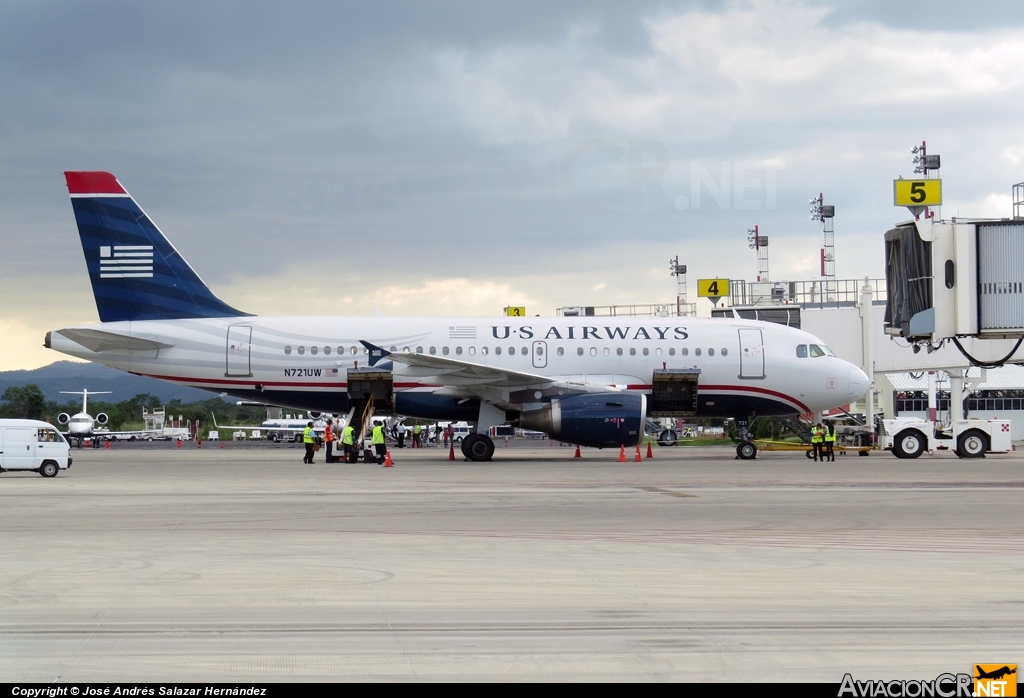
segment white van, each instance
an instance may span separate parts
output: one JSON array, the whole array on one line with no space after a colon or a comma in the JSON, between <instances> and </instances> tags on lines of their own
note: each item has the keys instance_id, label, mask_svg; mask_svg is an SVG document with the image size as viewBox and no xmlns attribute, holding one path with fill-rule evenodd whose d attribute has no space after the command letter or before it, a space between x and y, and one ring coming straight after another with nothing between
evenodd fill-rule
<instances>
[{"instance_id":1,"label":"white van","mask_svg":"<svg viewBox=\"0 0 1024 698\"><path fill-rule=\"evenodd\" d=\"M37 420L13 419L0 419L0 471L30 470L35 471L44 477L55 477L61 469L66 469L71 466L70 447L62 434L51 424Z\"/></svg>"}]
</instances>

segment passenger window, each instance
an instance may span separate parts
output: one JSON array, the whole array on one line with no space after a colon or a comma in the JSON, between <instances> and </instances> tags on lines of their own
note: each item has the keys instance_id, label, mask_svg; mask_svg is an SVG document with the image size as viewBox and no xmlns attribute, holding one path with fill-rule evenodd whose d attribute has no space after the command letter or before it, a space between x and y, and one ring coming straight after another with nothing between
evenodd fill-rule
<instances>
[{"instance_id":1,"label":"passenger window","mask_svg":"<svg viewBox=\"0 0 1024 698\"><path fill-rule=\"evenodd\" d=\"M407 353L406 354L410 353L410 347L406 346L404 347L403 348L403 353ZM340 351L339 349L339 353L341 353Z\"/></svg>"},{"instance_id":2,"label":"passenger window","mask_svg":"<svg viewBox=\"0 0 1024 698\"><path fill-rule=\"evenodd\" d=\"M397 351L397 347L395 346L391 346L389 349L389 351L393 353ZM326 353L331 353L329 352L329 348L328 348L324 350L328 352Z\"/></svg>"},{"instance_id":3,"label":"passenger window","mask_svg":"<svg viewBox=\"0 0 1024 698\"><path fill-rule=\"evenodd\" d=\"M331 347L329 346L325 346L323 350L325 355L330 355L331 353Z\"/></svg>"},{"instance_id":4,"label":"passenger window","mask_svg":"<svg viewBox=\"0 0 1024 698\"><path fill-rule=\"evenodd\" d=\"M606 347L603 349L603 353L605 356L609 356L610 354L610 348Z\"/></svg>"},{"instance_id":5,"label":"passenger window","mask_svg":"<svg viewBox=\"0 0 1024 698\"><path fill-rule=\"evenodd\" d=\"M495 353L496 355L500 355L502 354L502 350L500 346L499 346L495 348Z\"/></svg>"},{"instance_id":6,"label":"passenger window","mask_svg":"<svg viewBox=\"0 0 1024 698\"><path fill-rule=\"evenodd\" d=\"M590 355L593 356L597 356L597 348L595 347L591 347L590 351Z\"/></svg>"},{"instance_id":7,"label":"passenger window","mask_svg":"<svg viewBox=\"0 0 1024 698\"><path fill-rule=\"evenodd\" d=\"M655 349L655 352L656 356L661 356L662 354L662 349L659 347Z\"/></svg>"},{"instance_id":8,"label":"passenger window","mask_svg":"<svg viewBox=\"0 0 1024 698\"><path fill-rule=\"evenodd\" d=\"M487 354L488 356L489 351L488 347L482 347L481 350L481 354L486 356Z\"/></svg>"},{"instance_id":9,"label":"passenger window","mask_svg":"<svg viewBox=\"0 0 1024 698\"><path fill-rule=\"evenodd\" d=\"M807 346L802 344L797 346L796 351L796 356L799 358L807 358L808 355Z\"/></svg>"},{"instance_id":10,"label":"passenger window","mask_svg":"<svg viewBox=\"0 0 1024 698\"><path fill-rule=\"evenodd\" d=\"M529 350L527 347L523 347L521 351L521 352L525 357L525 355L529 355Z\"/></svg>"},{"instance_id":11,"label":"passenger window","mask_svg":"<svg viewBox=\"0 0 1024 698\"><path fill-rule=\"evenodd\" d=\"M824 351L816 344L809 344L810 356L813 358L824 356L826 355Z\"/></svg>"},{"instance_id":12,"label":"passenger window","mask_svg":"<svg viewBox=\"0 0 1024 698\"><path fill-rule=\"evenodd\" d=\"M418 354L422 354L423 352L423 347L421 346L417 346L416 349L416 353Z\"/></svg>"},{"instance_id":13,"label":"passenger window","mask_svg":"<svg viewBox=\"0 0 1024 698\"><path fill-rule=\"evenodd\" d=\"M715 353L713 348L709 348L708 351L708 355L710 356L714 356L714 352Z\"/></svg>"},{"instance_id":14,"label":"passenger window","mask_svg":"<svg viewBox=\"0 0 1024 698\"><path fill-rule=\"evenodd\" d=\"M721 355L726 357L728 352L726 348L722 348L721 351Z\"/></svg>"},{"instance_id":15,"label":"passenger window","mask_svg":"<svg viewBox=\"0 0 1024 698\"><path fill-rule=\"evenodd\" d=\"M583 356L584 354L584 348L580 347L578 347L577 350L577 355L579 356Z\"/></svg>"},{"instance_id":16,"label":"passenger window","mask_svg":"<svg viewBox=\"0 0 1024 698\"><path fill-rule=\"evenodd\" d=\"M284 353L285 355L289 355L293 352L291 346L285 346L284 349Z\"/></svg>"},{"instance_id":17,"label":"passenger window","mask_svg":"<svg viewBox=\"0 0 1024 698\"><path fill-rule=\"evenodd\" d=\"M674 347L670 347L669 350L669 355L671 356L675 356L676 351Z\"/></svg>"},{"instance_id":18,"label":"passenger window","mask_svg":"<svg viewBox=\"0 0 1024 698\"><path fill-rule=\"evenodd\" d=\"M432 346L429 349L429 354L432 355L436 355L436 348Z\"/></svg>"},{"instance_id":19,"label":"passenger window","mask_svg":"<svg viewBox=\"0 0 1024 698\"><path fill-rule=\"evenodd\" d=\"M514 347L510 347L508 350L508 354L511 355L515 355L516 353L516 348Z\"/></svg>"},{"instance_id":20,"label":"passenger window","mask_svg":"<svg viewBox=\"0 0 1024 698\"><path fill-rule=\"evenodd\" d=\"M446 346L442 348L442 354L444 355L448 355L449 353L449 348Z\"/></svg>"},{"instance_id":21,"label":"passenger window","mask_svg":"<svg viewBox=\"0 0 1024 698\"><path fill-rule=\"evenodd\" d=\"M297 351L299 355L303 355L305 352L305 350L304 346L299 346L297 350Z\"/></svg>"},{"instance_id":22,"label":"passenger window","mask_svg":"<svg viewBox=\"0 0 1024 698\"><path fill-rule=\"evenodd\" d=\"M469 347L468 350L468 354L471 356L475 355L476 351L475 347ZM457 353L461 353L461 348L458 349Z\"/></svg>"},{"instance_id":23,"label":"passenger window","mask_svg":"<svg viewBox=\"0 0 1024 698\"><path fill-rule=\"evenodd\" d=\"M648 356L649 354L649 349L645 347L646 348L643 348L642 352L644 356Z\"/></svg>"},{"instance_id":24,"label":"passenger window","mask_svg":"<svg viewBox=\"0 0 1024 698\"><path fill-rule=\"evenodd\" d=\"M700 356L701 354L701 349L699 348L695 348L695 356Z\"/></svg>"},{"instance_id":25,"label":"passenger window","mask_svg":"<svg viewBox=\"0 0 1024 698\"><path fill-rule=\"evenodd\" d=\"M635 347L631 347L629 352L631 356L635 356L636 354L636 349Z\"/></svg>"},{"instance_id":26,"label":"passenger window","mask_svg":"<svg viewBox=\"0 0 1024 698\"><path fill-rule=\"evenodd\" d=\"M318 351L318 347L314 346L313 345L310 349L311 356L312 355L317 355Z\"/></svg>"},{"instance_id":27,"label":"passenger window","mask_svg":"<svg viewBox=\"0 0 1024 698\"><path fill-rule=\"evenodd\" d=\"M455 353L456 355L460 355L464 352L463 351L461 346L457 347L456 346Z\"/></svg>"},{"instance_id":28,"label":"passenger window","mask_svg":"<svg viewBox=\"0 0 1024 698\"><path fill-rule=\"evenodd\" d=\"M353 356L357 354L357 347L354 346L350 348L350 354L353 355Z\"/></svg>"},{"instance_id":29,"label":"passenger window","mask_svg":"<svg viewBox=\"0 0 1024 698\"><path fill-rule=\"evenodd\" d=\"M623 355L623 351L621 347L616 349L616 353L618 356L622 356Z\"/></svg>"},{"instance_id":30,"label":"passenger window","mask_svg":"<svg viewBox=\"0 0 1024 698\"><path fill-rule=\"evenodd\" d=\"M688 348L685 347L681 349L681 355L683 356L687 356L688 354Z\"/></svg>"},{"instance_id":31,"label":"passenger window","mask_svg":"<svg viewBox=\"0 0 1024 698\"><path fill-rule=\"evenodd\" d=\"M340 355L344 354L344 347L340 346L338 347L337 348L337 353Z\"/></svg>"},{"instance_id":32,"label":"passenger window","mask_svg":"<svg viewBox=\"0 0 1024 698\"><path fill-rule=\"evenodd\" d=\"M564 348L562 347L558 347L557 350L557 355L559 356L563 356L564 354Z\"/></svg>"}]
</instances>

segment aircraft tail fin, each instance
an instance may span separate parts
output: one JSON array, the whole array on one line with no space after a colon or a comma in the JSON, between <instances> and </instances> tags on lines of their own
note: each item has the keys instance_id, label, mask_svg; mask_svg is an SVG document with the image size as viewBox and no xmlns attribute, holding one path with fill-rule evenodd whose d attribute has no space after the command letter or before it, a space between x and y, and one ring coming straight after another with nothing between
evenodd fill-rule
<instances>
[{"instance_id":1,"label":"aircraft tail fin","mask_svg":"<svg viewBox=\"0 0 1024 698\"><path fill-rule=\"evenodd\" d=\"M64 172L80 235L101 322L243 316L247 314L232 308L216 297L115 178L109 172Z\"/></svg>"}]
</instances>

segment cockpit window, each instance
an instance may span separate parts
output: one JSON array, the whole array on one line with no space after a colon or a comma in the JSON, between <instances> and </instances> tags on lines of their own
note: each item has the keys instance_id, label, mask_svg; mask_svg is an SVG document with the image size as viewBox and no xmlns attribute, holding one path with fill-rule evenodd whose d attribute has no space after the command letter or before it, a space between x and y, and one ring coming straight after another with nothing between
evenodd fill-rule
<instances>
[{"instance_id":1,"label":"cockpit window","mask_svg":"<svg viewBox=\"0 0 1024 698\"><path fill-rule=\"evenodd\" d=\"M807 345L802 344L797 346L796 351L796 356L799 358L807 358L808 354L808 350Z\"/></svg>"},{"instance_id":2,"label":"cockpit window","mask_svg":"<svg viewBox=\"0 0 1024 698\"><path fill-rule=\"evenodd\" d=\"M810 352L810 356L813 358L824 356L827 354L818 345L814 344L809 345Z\"/></svg>"},{"instance_id":3,"label":"cockpit window","mask_svg":"<svg viewBox=\"0 0 1024 698\"><path fill-rule=\"evenodd\" d=\"M823 349L827 355L832 357L836 357L836 354L828 347L823 345Z\"/></svg>"}]
</instances>

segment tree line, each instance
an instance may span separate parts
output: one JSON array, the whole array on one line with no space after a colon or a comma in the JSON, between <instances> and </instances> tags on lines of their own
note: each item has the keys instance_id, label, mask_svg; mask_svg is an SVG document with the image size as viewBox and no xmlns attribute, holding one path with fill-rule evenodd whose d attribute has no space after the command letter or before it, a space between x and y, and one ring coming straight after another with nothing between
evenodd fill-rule
<instances>
[{"instance_id":1,"label":"tree line","mask_svg":"<svg viewBox=\"0 0 1024 698\"><path fill-rule=\"evenodd\" d=\"M108 428L119 431L129 425L140 425L143 421L142 407L146 407L151 412L153 408L165 407L167 423L180 415L186 420L199 421L205 425L212 425L211 412L215 413L218 423L238 425L258 425L266 419L266 409L258 406L239 406L228 403L218 397L186 403L178 399L164 402L154 395L143 393L121 402L108 402L90 398L87 411L94 417L102 412L109 416ZM81 398L75 398L63 403L47 399L36 383L20 387L11 385L0 396L0 418L36 419L58 424L57 416L62 413L73 415L81 411Z\"/></svg>"}]
</instances>

